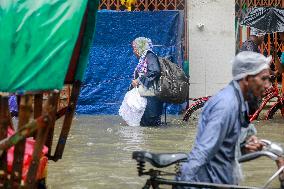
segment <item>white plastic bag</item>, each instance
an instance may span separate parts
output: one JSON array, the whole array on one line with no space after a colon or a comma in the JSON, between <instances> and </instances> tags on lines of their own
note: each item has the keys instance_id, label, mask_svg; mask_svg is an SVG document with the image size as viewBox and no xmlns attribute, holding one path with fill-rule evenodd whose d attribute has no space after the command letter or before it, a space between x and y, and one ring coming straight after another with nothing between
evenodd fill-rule
<instances>
[{"instance_id":1,"label":"white plastic bag","mask_svg":"<svg viewBox=\"0 0 284 189\"><path fill-rule=\"evenodd\" d=\"M139 93L137 88L133 88L133 89L127 92L121 105L119 110L119 114L126 122L129 126L140 126L140 122L145 110L147 103L147 99L143 97L141 97Z\"/></svg>"},{"instance_id":2,"label":"white plastic bag","mask_svg":"<svg viewBox=\"0 0 284 189\"><path fill-rule=\"evenodd\" d=\"M129 91L126 98L126 102L129 107L134 110L141 111L143 110L144 111L146 107L147 103L147 99L143 97L142 98L139 92L138 88L134 88L130 91Z\"/></svg>"}]
</instances>

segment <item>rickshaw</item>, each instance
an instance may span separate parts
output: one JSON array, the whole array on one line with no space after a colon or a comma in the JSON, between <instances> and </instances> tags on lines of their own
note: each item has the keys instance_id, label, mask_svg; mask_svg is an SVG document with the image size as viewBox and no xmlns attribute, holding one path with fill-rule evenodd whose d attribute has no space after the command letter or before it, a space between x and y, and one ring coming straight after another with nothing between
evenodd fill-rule
<instances>
[{"instance_id":1,"label":"rickshaw","mask_svg":"<svg viewBox=\"0 0 284 189\"><path fill-rule=\"evenodd\" d=\"M0 71L1 75L0 88L0 156L1 160L0 169L0 188L45 188L46 168L48 160L58 161L62 157L75 109L85 68L87 63L90 46L94 35L95 21L99 0L55 0L51 1L41 0L31 0L19 1L1 0L0 5L0 40L1 44L0 59L1 64ZM16 95L19 105L19 117L16 124L11 118L8 103L8 98L11 94ZM60 92L67 83L72 89L70 99L67 106L59 109ZM54 127L57 119L64 116L64 120L58 141L54 147L55 152L51 155Z\"/></svg>"}]
</instances>

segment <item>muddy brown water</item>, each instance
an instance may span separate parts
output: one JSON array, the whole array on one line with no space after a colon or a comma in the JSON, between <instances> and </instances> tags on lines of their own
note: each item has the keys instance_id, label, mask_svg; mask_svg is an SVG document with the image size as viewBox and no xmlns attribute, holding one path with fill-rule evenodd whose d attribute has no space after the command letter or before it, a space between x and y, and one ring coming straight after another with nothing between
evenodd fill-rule
<instances>
[{"instance_id":1,"label":"muddy brown water","mask_svg":"<svg viewBox=\"0 0 284 189\"><path fill-rule=\"evenodd\" d=\"M168 127L156 128L134 127L125 126L119 116L89 116L77 115L74 120L62 159L57 162L49 162L47 183L49 189L124 189L128 188L133 189L141 189L147 178L148 177L138 177L136 167L136 162L131 159L132 152L136 150L146 150L154 152L189 152L192 146L195 137L196 129L196 121L190 121L187 123L182 122L180 117L170 116ZM267 158L261 158L244 164L243 168L245 175L245 180L241 185L258 186L262 186L271 175L277 170L274 162ZM255 123L258 129L258 137L268 139L280 143L284 146L284 119L278 118L271 121L256 121ZM57 138L60 127L58 125L55 130L55 141ZM276 178L272 186L277 188L279 184Z\"/></svg>"}]
</instances>

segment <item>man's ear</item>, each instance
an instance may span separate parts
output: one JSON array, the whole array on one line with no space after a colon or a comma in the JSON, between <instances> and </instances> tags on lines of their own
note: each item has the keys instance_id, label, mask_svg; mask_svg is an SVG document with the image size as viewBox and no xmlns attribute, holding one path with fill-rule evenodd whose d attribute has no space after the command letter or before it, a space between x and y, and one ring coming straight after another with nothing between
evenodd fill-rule
<instances>
[{"instance_id":1,"label":"man's ear","mask_svg":"<svg viewBox=\"0 0 284 189\"><path fill-rule=\"evenodd\" d=\"M249 80L249 76L247 76L243 78L244 83L247 87L248 86Z\"/></svg>"}]
</instances>

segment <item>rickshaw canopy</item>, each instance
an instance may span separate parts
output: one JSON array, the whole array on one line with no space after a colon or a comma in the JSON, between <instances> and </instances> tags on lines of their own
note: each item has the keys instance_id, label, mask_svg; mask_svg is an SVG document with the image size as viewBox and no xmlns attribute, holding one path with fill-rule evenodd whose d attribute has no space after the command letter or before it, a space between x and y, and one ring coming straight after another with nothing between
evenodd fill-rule
<instances>
[{"instance_id":1,"label":"rickshaw canopy","mask_svg":"<svg viewBox=\"0 0 284 189\"><path fill-rule=\"evenodd\" d=\"M0 84L0 92L15 92L20 93L58 89L63 87L65 79L73 53L78 38L88 3L92 1L98 3L98 0L28 0L22 1L18 0L0 0L0 42L1 46L0 55L0 73L1 77ZM82 74L78 76L81 80ZM97 10L97 6L93 8Z\"/></svg>"}]
</instances>

